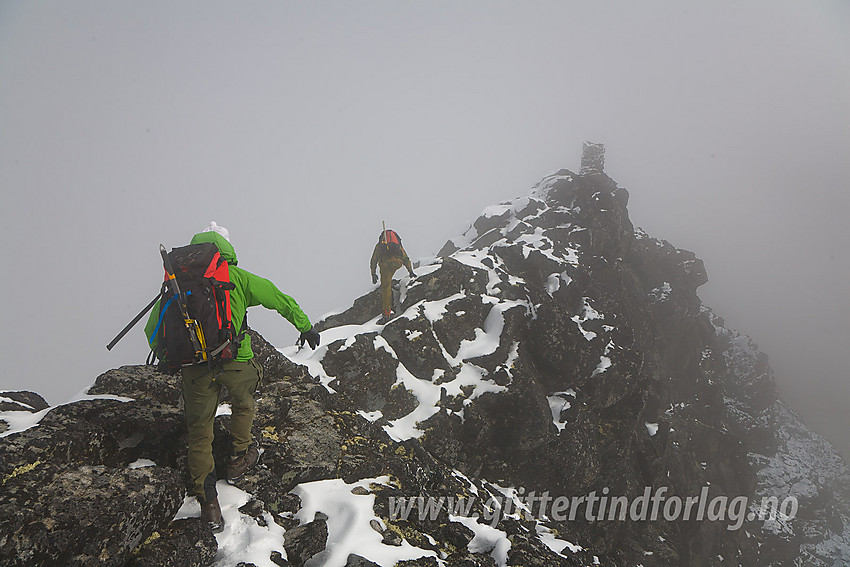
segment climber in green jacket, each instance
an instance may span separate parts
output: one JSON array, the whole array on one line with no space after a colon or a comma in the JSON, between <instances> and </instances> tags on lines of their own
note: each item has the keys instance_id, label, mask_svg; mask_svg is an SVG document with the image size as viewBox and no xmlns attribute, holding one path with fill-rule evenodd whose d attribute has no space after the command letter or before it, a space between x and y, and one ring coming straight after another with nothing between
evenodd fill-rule
<instances>
[{"instance_id":1,"label":"climber in green jacket","mask_svg":"<svg viewBox=\"0 0 850 567\"><path fill-rule=\"evenodd\" d=\"M259 460L259 448L251 433L254 416L254 394L262 377L262 367L254 359L249 335L245 335L240 344L235 359L212 367L204 363L182 368L182 386L188 432L188 467L194 493L201 505L201 515L214 531L221 531L224 525L216 491L215 465L212 452L213 426L222 386L227 387L231 400L231 417L232 455L227 467L227 481L232 482L243 476ZM213 222L210 227L192 237L191 244L211 242L216 245L222 257L228 262L230 278L235 287L230 293L231 319L234 329L242 329L248 307L260 305L277 311L301 332L299 344L306 342L314 349L318 346L320 338L307 317L293 298L283 293L270 281L237 267L237 258L227 230ZM152 349L156 350L157 338L154 334L159 318L160 306L156 303L144 329Z\"/></svg>"}]
</instances>

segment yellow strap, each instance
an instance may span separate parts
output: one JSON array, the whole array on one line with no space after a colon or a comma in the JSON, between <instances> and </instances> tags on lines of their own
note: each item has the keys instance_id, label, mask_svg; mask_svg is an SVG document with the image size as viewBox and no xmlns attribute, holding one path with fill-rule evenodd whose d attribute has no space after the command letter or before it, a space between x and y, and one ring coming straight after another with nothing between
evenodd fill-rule
<instances>
[{"instance_id":1,"label":"yellow strap","mask_svg":"<svg viewBox=\"0 0 850 567\"><path fill-rule=\"evenodd\" d=\"M198 340L201 350L200 352L196 353L196 355L200 355L201 360L206 361L208 358L207 354L207 350L205 338L202 327L198 324L196 320L186 319L185 322L187 326L191 329L193 329Z\"/></svg>"}]
</instances>

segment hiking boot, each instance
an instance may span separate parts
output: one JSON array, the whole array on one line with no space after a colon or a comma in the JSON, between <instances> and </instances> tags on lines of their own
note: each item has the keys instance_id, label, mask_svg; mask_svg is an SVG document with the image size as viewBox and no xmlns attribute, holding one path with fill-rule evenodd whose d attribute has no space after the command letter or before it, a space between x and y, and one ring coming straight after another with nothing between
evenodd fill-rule
<instances>
[{"instance_id":1,"label":"hiking boot","mask_svg":"<svg viewBox=\"0 0 850 567\"><path fill-rule=\"evenodd\" d=\"M252 442L244 453L238 455L234 455L230 460L227 466L227 479L230 484L242 477L245 473L256 465L259 459L259 449L256 442Z\"/></svg>"},{"instance_id":2,"label":"hiking boot","mask_svg":"<svg viewBox=\"0 0 850 567\"><path fill-rule=\"evenodd\" d=\"M213 533L219 533L223 531L225 522L222 515L218 499L216 497L201 503L201 517L202 521L206 521Z\"/></svg>"}]
</instances>

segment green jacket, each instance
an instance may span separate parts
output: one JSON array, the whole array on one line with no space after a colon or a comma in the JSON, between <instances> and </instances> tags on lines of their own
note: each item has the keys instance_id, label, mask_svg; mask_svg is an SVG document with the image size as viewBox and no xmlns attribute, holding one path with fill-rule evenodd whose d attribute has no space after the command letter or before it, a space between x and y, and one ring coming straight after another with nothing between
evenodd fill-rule
<instances>
[{"instance_id":1,"label":"green jacket","mask_svg":"<svg viewBox=\"0 0 850 567\"><path fill-rule=\"evenodd\" d=\"M191 240L191 244L210 242L216 244L222 257L228 261L231 282L236 286L230 293L231 303L231 322L235 330L240 330L246 315L247 308L260 305L277 311L302 332L309 330L312 326L308 318L294 299L283 293L270 281L237 267L237 258L233 246L222 236L215 231L197 233ZM157 340L152 335L159 319L160 305L157 301L145 326L145 333L152 348L156 346ZM236 360L247 361L254 357L251 347L250 336L245 335L238 350Z\"/></svg>"}]
</instances>

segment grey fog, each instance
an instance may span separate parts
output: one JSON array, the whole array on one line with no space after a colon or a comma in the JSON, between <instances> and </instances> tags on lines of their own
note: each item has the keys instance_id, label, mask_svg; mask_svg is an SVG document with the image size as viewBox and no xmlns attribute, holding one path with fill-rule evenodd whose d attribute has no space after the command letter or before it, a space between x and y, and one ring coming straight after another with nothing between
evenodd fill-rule
<instances>
[{"instance_id":1,"label":"grey fog","mask_svg":"<svg viewBox=\"0 0 850 567\"><path fill-rule=\"evenodd\" d=\"M0 388L36 390L54 404L66 401L111 367L144 362L147 350L140 324L109 353L103 346L157 293L163 273L157 245L180 246L213 221L228 228L242 267L270 279L298 301L313 321L372 289L367 262L383 220L400 233L413 260L431 257L488 205L524 194L539 180L561 168L578 170L583 140L603 142L607 149L606 172L631 193L630 214L635 225L703 258L711 281L700 289L702 300L769 355L782 397L849 457L850 303L847 298L850 197L850 4L843 1L589 2L567 1L298 2L26 1L0 1L0 228L5 251ZM293 343L298 333L276 313L254 310L250 324L279 348Z\"/></svg>"}]
</instances>

